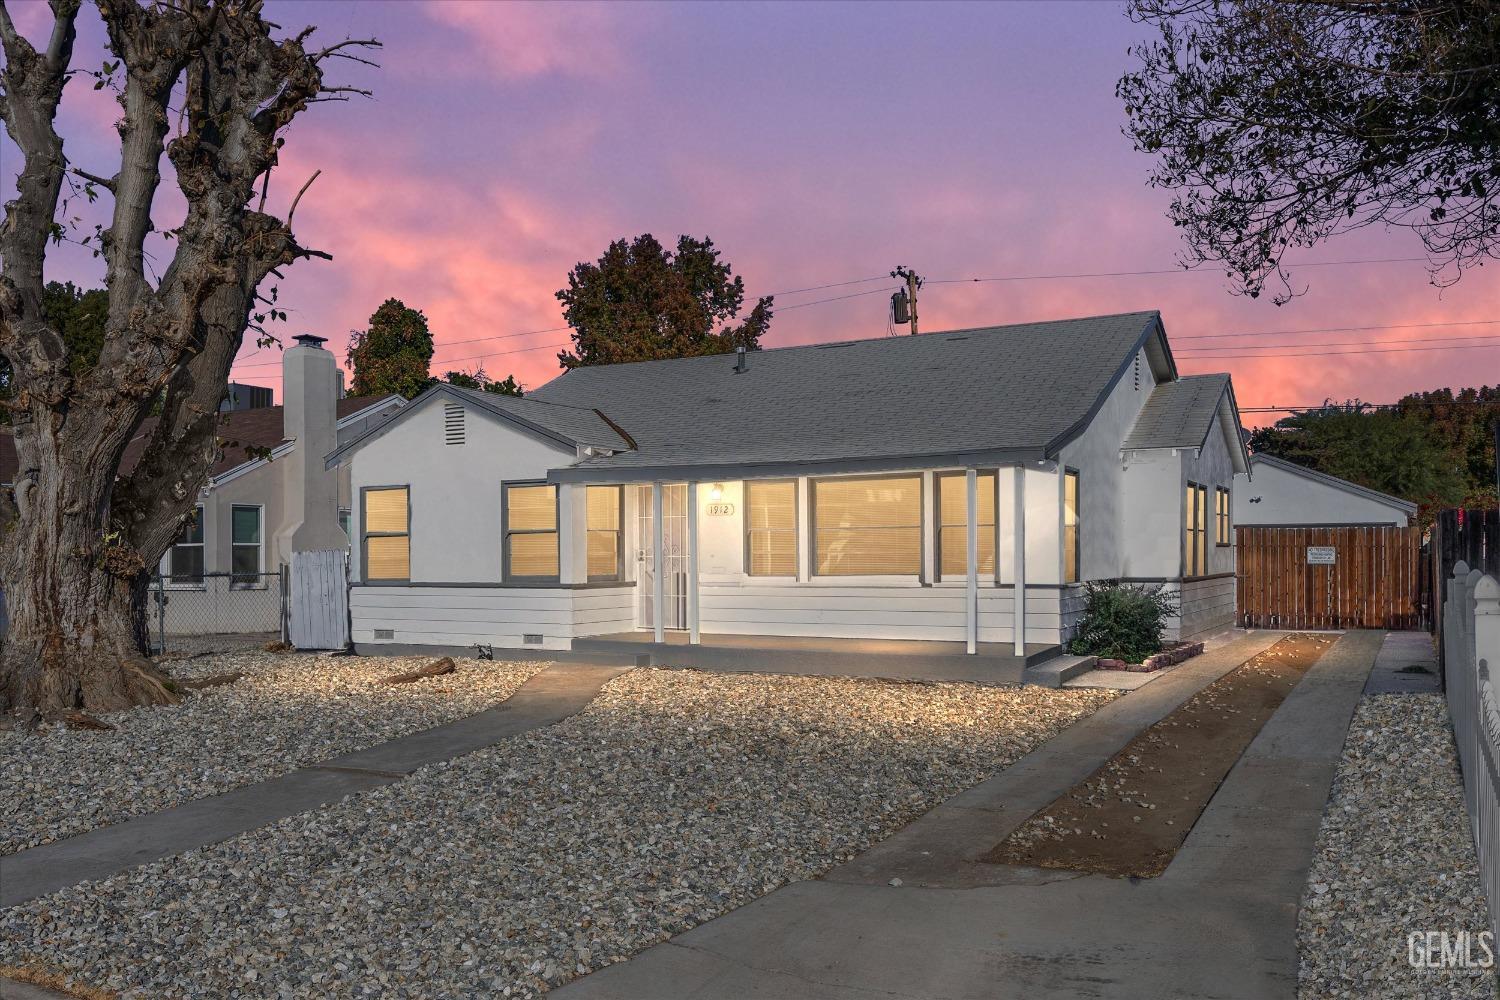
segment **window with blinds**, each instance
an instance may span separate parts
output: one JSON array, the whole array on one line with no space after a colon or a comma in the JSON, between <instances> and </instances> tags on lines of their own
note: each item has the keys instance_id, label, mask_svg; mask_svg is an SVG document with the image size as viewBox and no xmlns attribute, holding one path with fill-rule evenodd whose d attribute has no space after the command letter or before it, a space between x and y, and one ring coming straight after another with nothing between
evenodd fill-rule
<instances>
[{"instance_id":1,"label":"window with blinds","mask_svg":"<svg viewBox=\"0 0 1500 1000\"><path fill-rule=\"evenodd\" d=\"M362 527L364 577L366 581L404 581L410 579L409 540L409 490L405 487L367 489L363 492Z\"/></svg>"},{"instance_id":2,"label":"window with blinds","mask_svg":"<svg viewBox=\"0 0 1500 1000\"><path fill-rule=\"evenodd\" d=\"M588 486L586 492L587 577L591 581L619 580L622 575L623 549L622 520L623 486Z\"/></svg>"},{"instance_id":3,"label":"window with blinds","mask_svg":"<svg viewBox=\"0 0 1500 1000\"><path fill-rule=\"evenodd\" d=\"M812 484L815 572L820 575L841 576L878 575L920 575L921 566L921 494L920 477L903 477L816 479Z\"/></svg>"},{"instance_id":4,"label":"window with blinds","mask_svg":"<svg viewBox=\"0 0 1500 1000\"><path fill-rule=\"evenodd\" d=\"M794 577L797 573L797 496L795 480L777 481L748 481L745 486L746 566L748 575Z\"/></svg>"},{"instance_id":5,"label":"window with blinds","mask_svg":"<svg viewBox=\"0 0 1500 1000\"><path fill-rule=\"evenodd\" d=\"M543 484L506 485L504 499L504 573L507 580L519 579L556 580L559 574L556 486Z\"/></svg>"},{"instance_id":6,"label":"window with blinds","mask_svg":"<svg viewBox=\"0 0 1500 1000\"><path fill-rule=\"evenodd\" d=\"M1216 536L1216 544L1220 546L1229 546L1232 540L1231 517L1231 495L1230 490L1224 487L1215 487L1215 494L1216 507L1215 512Z\"/></svg>"},{"instance_id":7,"label":"window with blinds","mask_svg":"<svg viewBox=\"0 0 1500 1000\"><path fill-rule=\"evenodd\" d=\"M967 578L967 477L965 472L939 474L935 479L937 494L937 550L939 579ZM997 474L993 471L978 473L976 502L978 545L977 574L994 577L996 550L995 530L996 516Z\"/></svg>"},{"instance_id":8,"label":"window with blinds","mask_svg":"<svg viewBox=\"0 0 1500 1000\"><path fill-rule=\"evenodd\" d=\"M1075 583L1081 581L1080 513L1079 472L1069 469L1064 472L1063 537L1063 583Z\"/></svg>"},{"instance_id":9,"label":"window with blinds","mask_svg":"<svg viewBox=\"0 0 1500 1000\"><path fill-rule=\"evenodd\" d=\"M1207 490L1204 486L1189 482L1186 488L1185 507L1184 562L1184 576L1199 576L1206 573L1207 498Z\"/></svg>"}]
</instances>

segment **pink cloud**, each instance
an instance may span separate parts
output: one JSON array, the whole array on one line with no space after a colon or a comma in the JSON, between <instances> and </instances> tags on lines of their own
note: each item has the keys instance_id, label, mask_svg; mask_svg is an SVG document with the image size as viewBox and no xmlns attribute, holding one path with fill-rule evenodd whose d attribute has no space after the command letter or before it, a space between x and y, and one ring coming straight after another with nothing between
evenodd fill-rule
<instances>
[{"instance_id":1,"label":"pink cloud","mask_svg":"<svg viewBox=\"0 0 1500 1000\"><path fill-rule=\"evenodd\" d=\"M470 0L438 0L423 7L426 14L434 22L457 31L468 41L470 58L483 64L487 70L507 80L556 75L588 77L608 77L620 74L630 65L625 55L632 26L646 12L638 5L512 2L502 3L477 3Z\"/></svg>"}]
</instances>

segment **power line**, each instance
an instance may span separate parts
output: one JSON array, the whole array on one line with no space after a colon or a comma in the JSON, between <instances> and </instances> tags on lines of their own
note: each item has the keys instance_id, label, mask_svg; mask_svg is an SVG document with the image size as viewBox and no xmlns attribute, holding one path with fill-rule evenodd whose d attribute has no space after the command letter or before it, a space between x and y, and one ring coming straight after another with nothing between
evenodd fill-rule
<instances>
[{"instance_id":1,"label":"power line","mask_svg":"<svg viewBox=\"0 0 1500 1000\"><path fill-rule=\"evenodd\" d=\"M1500 323L1500 318L1480 320L1444 322L1393 324L1304 329L1300 330L1267 331L1221 334L1176 336L1171 338L1174 342L1193 340L1261 337L1268 336L1315 334L1341 332L1360 332L1393 329L1406 329L1490 325Z\"/></svg>"},{"instance_id":2,"label":"power line","mask_svg":"<svg viewBox=\"0 0 1500 1000\"><path fill-rule=\"evenodd\" d=\"M1459 345L1432 347L1394 348L1389 350L1377 349L1331 352L1284 353L1276 354L1220 355L1202 354L1177 354L1178 358L1217 360L1289 357L1331 357L1355 355L1422 352L1431 351L1489 349L1500 348L1500 343L1493 344Z\"/></svg>"},{"instance_id":3,"label":"power line","mask_svg":"<svg viewBox=\"0 0 1500 1000\"><path fill-rule=\"evenodd\" d=\"M1203 356L1207 352L1217 352L1250 350L1261 351L1285 348L1306 348L1348 346L1374 346L1409 343L1422 344L1433 344L1437 341L1457 340L1461 341L1484 340L1494 340L1500 337L1500 332L1482 335L1420 338L1396 338L1374 341L1351 340L1315 343L1301 343L1297 342L1259 345L1245 345L1202 347L1194 347L1178 356Z\"/></svg>"},{"instance_id":4,"label":"power line","mask_svg":"<svg viewBox=\"0 0 1500 1000\"><path fill-rule=\"evenodd\" d=\"M1180 268L1105 272L1089 272L961 278L955 279L932 279L931 284L965 283L1004 282L1036 280L1057 280L1083 278L1101 278L1167 275L1177 274L1194 275L1215 274L1219 272L1178 267ZM1427 262L1425 257L1388 258L1308 262L1288 266L1293 267L1315 267L1394 263Z\"/></svg>"}]
</instances>

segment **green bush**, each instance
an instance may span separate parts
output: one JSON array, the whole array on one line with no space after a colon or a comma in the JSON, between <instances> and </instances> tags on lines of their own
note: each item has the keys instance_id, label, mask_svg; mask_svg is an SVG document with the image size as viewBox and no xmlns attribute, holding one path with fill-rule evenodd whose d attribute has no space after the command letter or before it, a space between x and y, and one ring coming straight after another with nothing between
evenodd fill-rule
<instances>
[{"instance_id":1,"label":"green bush","mask_svg":"<svg viewBox=\"0 0 1500 1000\"><path fill-rule=\"evenodd\" d=\"M1070 647L1071 652L1078 655L1091 655L1137 663L1161 650L1166 618L1177 613L1179 607L1175 596L1164 591L1163 585L1143 586L1124 585L1114 581L1087 583L1087 604Z\"/></svg>"}]
</instances>

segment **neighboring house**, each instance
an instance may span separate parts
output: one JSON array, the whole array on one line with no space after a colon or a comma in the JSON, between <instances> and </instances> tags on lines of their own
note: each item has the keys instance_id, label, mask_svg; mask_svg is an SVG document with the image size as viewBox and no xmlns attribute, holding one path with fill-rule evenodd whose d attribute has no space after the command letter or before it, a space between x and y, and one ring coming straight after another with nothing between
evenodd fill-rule
<instances>
[{"instance_id":1,"label":"neighboring house","mask_svg":"<svg viewBox=\"0 0 1500 1000\"><path fill-rule=\"evenodd\" d=\"M577 368L521 399L436 385L389 420L340 445L327 464L348 469L355 494L352 615L356 646L599 648L610 641L739 644L754 638L929 640L988 655L1043 656L1068 638L1082 609L1084 581L1119 578L1163 583L1184 595L1184 617L1172 630L1193 636L1232 627L1234 553L1228 513L1234 476L1247 468L1229 376L1179 377L1158 313L1142 313L765 350L744 354Z\"/></svg>"},{"instance_id":2,"label":"neighboring house","mask_svg":"<svg viewBox=\"0 0 1500 1000\"><path fill-rule=\"evenodd\" d=\"M1250 457L1251 473L1238 480L1234 503L1234 521L1240 525L1295 527L1408 526L1419 510L1415 504L1270 455L1255 454Z\"/></svg>"},{"instance_id":3,"label":"neighboring house","mask_svg":"<svg viewBox=\"0 0 1500 1000\"><path fill-rule=\"evenodd\" d=\"M223 595L230 590L275 590L272 575L288 560L296 532L314 533L314 547L347 547L351 496L348 472L327 470L322 459L340 443L358 436L405 405L402 397L338 398L340 381L334 355L320 347L322 339L304 334L283 356L284 405L222 412L218 429L223 449L199 498L197 515L163 557L159 570L170 591L166 627L175 632L266 631L278 628L279 599L227 601ZM121 472L129 472L139 460L155 421L148 417L122 454ZM14 481L18 461L8 429L0 437L0 484Z\"/></svg>"}]
</instances>

